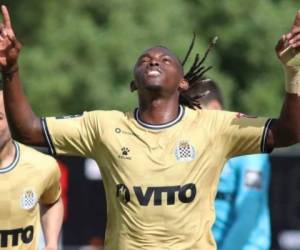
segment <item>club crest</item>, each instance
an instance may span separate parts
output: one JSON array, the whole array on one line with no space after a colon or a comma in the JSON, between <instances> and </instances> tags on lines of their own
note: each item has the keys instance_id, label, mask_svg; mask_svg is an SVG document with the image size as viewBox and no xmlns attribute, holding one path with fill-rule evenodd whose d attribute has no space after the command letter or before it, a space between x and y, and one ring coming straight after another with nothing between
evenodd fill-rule
<instances>
[{"instance_id":1,"label":"club crest","mask_svg":"<svg viewBox=\"0 0 300 250\"><path fill-rule=\"evenodd\" d=\"M180 141L177 145L175 149L175 156L177 160L177 161L186 162L191 161L195 159L195 148L187 141Z\"/></svg>"},{"instance_id":2,"label":"club crest","mask_svg":"<svg viewBox=\"0 0 300 250\"><path fill-rule=\"evenodd\" d=\"M33 190L28 188L29 189L24 190L24 191L21 197L21 208L25 209L26 210L32 209L36 204L37 202L37 197L34 191Z\"/></svg>"}]
</instances>

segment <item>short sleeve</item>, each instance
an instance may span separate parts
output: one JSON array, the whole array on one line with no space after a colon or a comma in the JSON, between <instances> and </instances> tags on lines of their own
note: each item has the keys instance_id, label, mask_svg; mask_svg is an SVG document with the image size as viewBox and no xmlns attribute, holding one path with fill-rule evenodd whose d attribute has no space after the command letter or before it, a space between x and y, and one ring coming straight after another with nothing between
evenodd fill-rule
<instances>
[{"instance_id":1,"label":"short sleeve","mask_svg":"<svg viewBox=\"0 0 300 250\"><path fill-rule=\"evenodd\" d=\"M60 180L60 176L61 176L59 167L56 161L54 159L51 161L49 161L50 166L48 168L48 174L46 177L45 186L44 191L41 196L40 201L43 204L52 204L56 202L60 197L61 193Z\"/></svg>"},{"instance_id":2,"label":"short sleeve","mask_svg":"<svg viewBox=\"0 0 300 250\"><path fill-rule=\"evenodd\" d=\"M47 141L49 149L51 154L65 154L79 156L92 157L95 145L101 141L101 131L100 124L97 117L97 112L95 111L93 112L85 112L81 115L76 116L58 117L50 117L41 119L43 130L44 135Z\"/></svg>"},{"instance_id":3,"label":"short sleeve","mask_svg":"<svg viewBox=\"0 0 300 250\"><path fill-rule=\"evenodd\" d=\"M215 123L215 128L217 131L218 136L217 141L223 146L224 154L227 159L236 156L248 154L262 153L266 152L266 144L267 134L272 122L272 119L265 118L259 117L252 117L244 115L240 113L228 112L224 111L216 112Z\"/></svg>"}]
</instances>

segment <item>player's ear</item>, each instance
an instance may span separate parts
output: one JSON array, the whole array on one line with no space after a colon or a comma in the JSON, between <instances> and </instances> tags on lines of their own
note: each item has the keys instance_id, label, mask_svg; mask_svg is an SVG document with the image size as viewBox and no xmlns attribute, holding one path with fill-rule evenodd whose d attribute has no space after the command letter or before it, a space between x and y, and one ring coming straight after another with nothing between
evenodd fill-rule
<instances>
[{"instance_id":1,"label":"player's ear","mask_svg":"<svg viewBox=\"0 0 300 250\"><path fill-rule=\"evenodd\" d=\"M183 79L180 80L179 85L179 91L184 91L188 90L189 86L189 84L187 80L183 78Z\"/></svg>"},{"instance_id":2,"label":"player's ear","mask_svg":"<svg viewBox=\"0 0 300 250\"><path fill-rule=\"evenodd\" d=\"M134 81L131 81L130 86L130 91L133 92L137 90L137 89L136 85Z\"/></svg>"}]
</instances>

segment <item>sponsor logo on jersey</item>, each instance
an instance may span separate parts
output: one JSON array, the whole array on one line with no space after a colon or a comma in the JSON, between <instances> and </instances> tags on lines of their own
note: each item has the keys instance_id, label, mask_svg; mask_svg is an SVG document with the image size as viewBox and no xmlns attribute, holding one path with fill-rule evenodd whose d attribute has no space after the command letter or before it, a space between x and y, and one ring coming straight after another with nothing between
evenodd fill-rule
<instances>
[{"instance_id":1,"label":"sponsor logo on jersey","mask_svg":"<svg viewBox=\"0 0 300 250\"><path fill-rule=\"evenodd\" d=\"M21 208L22 208L26 210L32 209L36 204L37 202L37 196L33 189L29 188L25 190L21 196Z\"/></svg>"},{"instance_id":2,"label":"sponsor logo on jersey","mask_svg":"<svg viewBox=\"0 0 300 250\"><path fill-rule=\"evenodd\" d=\"M143 188L139 186L133 186L133 192L136 196L138 201L141 206L148 206L152 200L153 206L170 205L174 205L177 200L183 203L191 203L195 198L197 192L195 184L189 183L182 186L178 185L176 186L168 186L148 187L143 190ZM130 193L128 188L123 184L117 184L117 192L116 196L120 198L121 201L126 204L130 201ZM161 197L165 197L168 198L164 201Z\"/></svg>"},{"instance_id":3,"label":"sponsor logo on jersey","mask_svg":"<svg viewBox=\"0 0 300 250\"><path fill-rule=\"evenodd\" d=\"M129 155L130 151L128 147L122 147L121 149L121 153L118 157L121 159L131 160L131 156Z\"/></svg>"},{"instance_id":4,"label":"sponsor logo on jersey","mask_svg":"<svg viewBox=\"0 0 300 250\"><path fill-rule=\"evenodd\" d=\"M129 189L123 184L118 184L117 186L117 190L116 195L122 202L126 204L127 203L130 201L130 196Z\"/></svg>"},{"instance_id":5,"label":"sponsor logo on jersey","mask_svg":"<svg viewBox=\"0 0 300 250\"><path fill-rule=\"evenodd\" d=\"M115 128L115 132L119 134L120 133L123 131L119 128Z\"/></svg>"},{"instance_id":6,"label":"sponsor logo on jersey","mask_svg":"<svg viewBox=\"0 0 300 250\"><path fill-rule=\"evenodd\" d=\"M195 150L194 146L193 146L187 141L181 141L176 145L175 150L175 156L177 160L177 161L186 162L191 161L195 159Z\"/></svg>"},{"instance_id":7,"label":"sponsor logo on jersey","mask_svg":"<svg viewBox=\"0 0 300 250\"><path fill-rule=\"evenodd\" d=\"M247 187L259 189L263 188L262 187L263 180L262 179L262 173L259 171L249 170L245 173L244 182Z\"/></svg>"},{"instance_id":8,"label":"sponsor logo on jersey","mask_svg":"<svg viewBox=\"0 0 300 250\"><path fill-rule=\"evenodd\" d=\"M137 136L136 135L135 133L130 131L126 131L118 127L114 129L115 133L125 135Z\"/></svg>"},{"instance_id":9,"label":"sponsor logo on jersey","mask_svg":"<svg viewBox=\"0 0 300 250\"><path fill-rule=\"evenodd\" d=\"M30 243L33 239L34 233L34 227L31 225L24 228L19 228L8 230L0 230L0 246L1 248L5 248L11 246L18 246L20 241L26 244Z\"/></svg>"}]
</instances>

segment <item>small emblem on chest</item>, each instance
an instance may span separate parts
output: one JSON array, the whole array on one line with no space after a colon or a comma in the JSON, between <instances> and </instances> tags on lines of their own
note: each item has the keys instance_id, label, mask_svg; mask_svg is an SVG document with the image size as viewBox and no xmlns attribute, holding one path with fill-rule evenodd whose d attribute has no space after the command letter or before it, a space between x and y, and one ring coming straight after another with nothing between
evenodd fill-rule
<instances>
[{"instance_id":1,"label":"small emblem on chest","mask_svg":"<svg viewBox=\"0 0 300 250\"><path fill-rule=\"evenodd\" d=\"M181 141L176 145L175 150L175 156L177 160L177 161L186 162L191 161L195 159L195 148L187 141Z\"/></svg>"},{"instance_id":2,"label":"small emblem on chest","mask_svg":"<svg viewBox=\"0 0 300 250\"><path fill-rule=\"evenodd\" d=\"M121 153L118 157L121 159L131 160L131 156L129 155L130 151L129 148L125 147L122 147L121 149Z\"/></svg>"},{"instance_id":3,"label":"small emblem on chest","mask_svg":"<svg viewBox=\"0 0 300 250\"><path fill-rule=\"evenodd\" d=\"M36 193L32 190L34 189L27 188L29 189L25 189L21 197L21 208L25 209L26 210L32 209L36 204L37 202L37 198Z\"/></svg>"}]
</instances>

